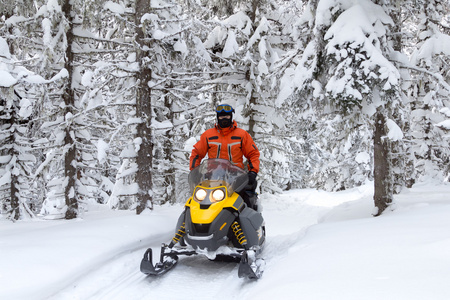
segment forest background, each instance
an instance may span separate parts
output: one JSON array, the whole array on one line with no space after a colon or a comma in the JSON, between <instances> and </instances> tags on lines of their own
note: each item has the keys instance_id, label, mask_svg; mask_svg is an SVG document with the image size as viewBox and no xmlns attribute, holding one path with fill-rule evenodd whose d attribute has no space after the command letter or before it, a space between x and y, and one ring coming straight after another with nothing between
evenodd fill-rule
<instances>
[{"instance_id":1,"label":"forest background","mask_svg":"<svg viewBox=\"0 0 450 300\"><path fill-rule=\"evenodd\" d=\"M89 203L108 203L112 209L135 209L138 214L158 204L184 202L189 192L187 181L188 159L192 146L203 131L215 124L214 106L220 103L230 103L235 107L238 124L249 131L261 151L261 169L258 179L260 192L275 193L294 188L316 188L336 192L374 181L374 215L380 215L391 203L393 194L426 178L449 182L450 162L450 7L449 1L377 0L326 0L292 1L270 0L164 0L106 1L90 0L4 1L0 4L0 201L1 217L16 220L35 217L72 219L81 216Z\"/></svg>"}]
</instances>

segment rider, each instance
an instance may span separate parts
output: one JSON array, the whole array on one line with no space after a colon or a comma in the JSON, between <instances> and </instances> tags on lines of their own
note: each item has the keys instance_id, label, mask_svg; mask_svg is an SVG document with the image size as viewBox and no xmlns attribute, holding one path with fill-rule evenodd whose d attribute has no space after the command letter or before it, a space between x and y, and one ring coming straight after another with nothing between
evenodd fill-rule
<instances>
[{"instance_id":1,"label":"rider","mask_svg":"<svg viewBox=\"0 0 450 300\"><path fill-rule=\"evenodd\" d=\"M248 172L249 186L248 190L250 194L255 194L255 190L257 185L256 179L260 163L260 153L249 133L243 129L237 127L237 123L233 119L233 114L235 111L231 105L225 104L221 104L216 107L217 121L214 128L207 129L201 136L199 141L195 144L190 157L190 170L198 166L207 153L209 158L220 158L229 160L244 170L243 156L245 156L248 162ZM241 195L250 207L254 206L249 199L249 195L244 192Z\"/></svg>"}]
</instances>

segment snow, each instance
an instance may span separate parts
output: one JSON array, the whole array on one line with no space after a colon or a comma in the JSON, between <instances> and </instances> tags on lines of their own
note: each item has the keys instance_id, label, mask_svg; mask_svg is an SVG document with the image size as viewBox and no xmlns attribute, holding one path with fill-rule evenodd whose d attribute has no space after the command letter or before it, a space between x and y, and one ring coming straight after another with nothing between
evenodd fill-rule
<instances>
[{"instance_id":1,"label":"snow","mask_svg":"<svg viewBox=\"0 0 450 300\"><path fill-rule=\"evenodd\" d=\"M156 119L152 119L152 122L151 127L157 131L164 131L162 132L169 130L173 128L173 125L171 121L169 120L165 120L162 122L157 121Z\"/></svg>"},{"instance_id":2,"label":"snow","mask_svg":"<svg viewBox=\"0 0 450 300\"><path fill-rule=\"evenodd\" d=\"M328 55L334 54L338 62L347 58L349 52L342 46L350 43L349 47L352 51L357 48L359 53L367 52L367 59L360 66L365 75L372 74L373 78L388 79L382 89L389 90L393 86L398 84L399 73L395 66L384 57L379 48L379 42L378 38L386 34L383 24L392 23L392 20L378 6L366 0L356 2L352 1L342 1L341 6L349 6L334 22L326 33L324 39L328 41L326 48ZM333 76L326 85L326 90L333 95L347 95L360 100L363 98L361 91L354 88L354 77L355 70L350 67L342 67L345 74L337 78ZM373 73L374 66L379 66L378 74Z\"/></svg>"},{"instance_id":3,"label":"snow","mask_svg":"<svg viewBox=\"0 0 450 300\"><path fill-rule=\"evenodd\" d=\"M183 54L183 57L185 57L189 54L189 50L187 45L185 41L183 40L179 40L181 41L177 41L174 45L174 50Z\"/></svg>"},{"instance_id":4,"label":"snow","mask_svg":"<svg viewBox=\"0 0 450 300\"><path fill-rule=\"evenodd\" d=\"M441 109L440 112L448 117L450 117L450 108L445 107Z\"/></svg>"},{"instance_id":5,"label":"snow","mask_svg":"<svg viewBox=\"0 0 450 300\"><path fill-rule=\"evenodd\" d=\"M22 98L20 101L20 105L19 116L24 119L28 118L33 112L33 104L30 100L26 98Z\"/></svg>"},{"instance_id":6,"label":"snow","mask_svg":"<svg viewBox=\"0 0 450 300\"><path fill-rule=\"evenodd\" d=\"M10 184L11 182L11 173L8 169L0 178L0 186L2 186L6 184ZM0 278L1 280L1 276Z\"/></svg>"},{"instance_id":7,"label":"snow","mask_svg":"<svg viewBox=\"0 0 450 300\"><path fill-rule=\"evenodd\" d=\"M356 162L361 163L369 163L371 157L369 153L365 152L360 152L356 155L355 160Z\"/></svg>"},{"instance_id":8,"label":"snow","mask_svg":"<svg viewBox=\"0 0 450 300\"><path fill-rule=\"evenodd\" d=\"M210 35L208 35L208 37L206 41L204 42L204 46L206 49L211 48L212 48L218 44L222 43L223 39L224 41L227 35L227 30L219 26L216 26L212 31Z\"/></svg>"},{"instance_id":9,"label":"snow","mask_svg":"<svg viewBox=\"0 0 450 300\"><path fill-rule=\"evenodd\" d=\"M250 23L251 25L251 20L248 15L244 12L242 11L238 11L238 12L225 19L222 23L225 25L232 27L236 27L238 29L242 29L246 28ZM250 32L244 32L249 36Z\"/></svg>"},{"instance_id":10,"label":"snow","mask_svg":"<svg viewBox=\"0 0 450 300\"><path fill-rule=\"evenodd\" d=\"M250 19L244 12L240 11L235 14L222 21L217 22L223 25L215 27L209 35L207 39L204 43L204 47L208 49L212 48L226 39L226 42L222 54L223 58L228 58L232 56L239 51L239 46L237 42L237 38L236 34L234 30L242 31L244 34L249 35L250 33L249 25L252 23ZM252 41L251 43L249 40L249 46L254 42L252 39L256 39L259 38L259 31L263 30L265 26L262 29L258 27L255 31L255 35L251 38ZM228 31L225 27L229 28Z\"/></svg>"},{"instance_id":11,"label":"snow","mask_svg":"<svg viewBox=\"0 0 450 300\"><path fill-rule=\"evenodd\" d=\"M111 2L113 1L108 1L104 4L104 8L107 9L116 14L123 14L125 13L125 9L123 5L117 3Z\"/></svg>"},{"instance_id":12,"label":"snow","mask_svg":"<svg viewBox=\"0 0 450 300\"><path fill-rule=\"evenodd\" d=\"M261 34L268 31L269 29L269 27L267 19L264 16L260 21L258 26L255 30L254 34L251 37L248 42L248 48L251 48L253 44L257 41L261 39ZM260 49L260 54L264 59L265 54L264 53L265 51Z\"/></svg>"},{"instance_id":13,"label":"snow","mask_svg":"<svg viewBox=\"0 0 450 300\"><path fill-rule=\"evenodd\" d=\"M53 82L61 79L68 76L67 70L63 69L56 75L50 80L46 80L41 76L33 73L23 68L19 67L14 69L14 73L18 71L17 78L26 82L34 84L40 84ZM19 81L7 70L1 69L4 67L0 64L0 87L10 87L16 84Z\"/></svg>"},{"instance_id":14,"label":"snow","mask_svg":"<svg viewBox=\"0 0 450 300\"><path fill-rule=\"evenodd\" d=\"M161 0L151 0L151 8L162 8L170 6L165 2L166 1Z\"/></svg>"},{"instance_id":15,"label":"snow","mask_svg":"<svg viewBox=\"0 0 450 300\"><path fill-rule=\"evenodd\" d=\"M8 45L5 39L1 37L0 38L0 57L3 57L9 59L11 58L11 54L10 54Z\"/></svg>"},{"instance_id":16,"label":"snow","mask_svg":"<svg viewBox=\"0 0 450 300\"><path fill-rule=\"evenodd\" d=\"M159 19L158 15L156 14L151 13L147 13L143 15L141 19L141 23L143 23L147 21L151 22L158 21Z\"/></svg>"},{"instance_id":17,"label":"snow","mask_svg":"<svg viewBox=\"0 0 450 300\"><path fill-rule=\"evenodd\" d=\"M57 0L48 0L47 5L48 12L49 11L61 12L61 6L59 5Z\"/></svg>"},{"instance_id":18,"label":"snow","mask_svg":"<svg viewBox=\"0 0 450 300\"><path fill-rule=\"evenodd\" d=\"M362 113L370 117L374 115L376 112L376 106L372 103L368 103L366 99L363 99L362 104L361 102L362 107L361 112L362 110Z\"/></svg>"},{"instance_id":19,"label":"snow","mask_svg":"<svg viewBox=\"0 0 450 300\"><path fill-rule=\"evenodd\" d=\"M52 24L50 20L48 18L44 18L42 21L42 28L44 33L43 36L43 41L44 45L49 45L51 44L52 36L51 32L52 28Z\"/></svg>"},{"instance_id":20,"label":"snow","mask_svg":"<svg viewBox=\"0 0 450 300\"><path fill-rule=\"evenodd\" d=\"M440 127L445 129L450 130L450 120L446 120L441 122L437 124L436 123L436 127Z\"/></svg>"},{"instance_id":21,"label":"snow","mask_svg":"<svg viewBox=\"0 0 450 300\"><path fill-rule=\"evenodd\" d=\"M152 31L152 35L151 36L156 39L159 40L161 40L167 37L168 35L169 37L169 34L163 31L157 29Z\"/></svg>"},{"instance_id":22,"label":"snow","mask_svg":"<svg viewBox=\"0 0 450 300\"><path fill-rule=\"evenodd\" d=\"M109 150L109 144L104 141L105 140L99 139L96 146L97 146L97 158L101 164L105 162L107 157L107 153Z\"/></svg>"},{"instance_id":23,"label":"snow","mask_svg":"<svg viewBox=\"0 0 450 300\"><path fill-rule=\"evenodd\" d=\"M92 71L88 70L86 70L82 76L81 80L81 84L86 87L93 87L93 79L94 73Z\"/></svg>"},{"instance_id":24,"label":"snow","mask_svg":"<svg viewBox=\"0 0 450 300\"><path fill-rule=\"evenodd\" d=\"M222 56L225 58L228 58L232 56L237 52L239 51L239 46L236 40L236 36L234 32L235 31L229 30L227 40L226 40L224 48L222 52Z\"/></svg>"},{"instance_id":25,"label":"snow","mask_svg":"<svg viewBox=\"0 0 450 300\"><path fill-rule=\"evenodd\" d=\"M386 124L388 129L388 133L387 135L390 140L397 141L403 139L403 133L401 129L393 120L389 119L387 119Z\"/></svg>"},{"instance_id":26,"label":"snow","mask_svg":"<svg viewBox=\"0 0 450 300\"><path fill-rule=\"evenodd\" d=\"M0 87L10 87L17 83L17 81L8 71L4 70L0 70Z\"/></svg>"},{"instance_id":27,"label":"snow","mask_svg":"<svg viewBox=\"0 0 450 300\"><path fill-rule=\"evenodd\" d=\"M450 244L450 204L448 200L450 185L430 182L417 185L395 196L393 208L379 217L373 217L372 183L346 191L331 193L309 189L291 191L276 195L261 195L268 239L262 254L266 261L265 272L260 280L254 281L237 278L237 264L213 262L203 257L182 257L176 267L160 278L147 277L139 272L139 264L146 247L155 248L155 260L161 242L167 242L171 239L182 205L156 207L154 211L147 211L138 216L131 211L112 211L104 205L92 205L82 218L74 220L32 220L13 223L6 220L0 220L0 299L46 299L50 300L79 299L259 299L377 299L427 299L442 300L450 298L450 259L448 255Z\"/></svg>"},{"instance_id":28,"label":"snow","mask_svg":"<svg viewBox=\"0 0 450 300\"><path fill-rule=\"evenodd\" d=\"M184 145L184 148L182 148L186 151L190 151L192 150L194 145L197 141L198 140L194 137L190 137L192 138L187 139Z\"/></svg>"},{"instance_id":29,"label":"snow","mask_svg":"<svg viewBox=\"0 0 450 300\"><path fill-rule=\"evenodd\" d=\"M238 279L236 264L212 262L202 257L183 257L176 268L161 278L146 277L139 272L139 263L146 247L157 249L162 242L168 242L172 237L178 217L183 208L181 204L158 207L139 216L132 211L112 211L118 204L118 196L138 192L137 184L128 182L126 177L134 174L138 166L125 158L114 184L106 181L113 193L107 204L90 204L82 217L75 220L25 220L13 223L0 217L0 299L63 299L269 299L396 299L450 299L450 259L448 253L450 245L450 204L448 200L450 185L430 182L418 185L395 196L395 204L380 217L373 218L373 183L339 193L331 193L309 189L295 190L274 195L261 194L267 231L267 243L262 255L267 263L263 277L257 281ZM315 23L317 31L321 26L330 27L325 36L327 53L343 59L349 57L351 48L340 47L348 43L365 48L369 58L362 66L367 74L379 68L377 76L386 81L385 90L397 84L399 76L397 69L381 52L378 39L386 35L384 24L393 24L381 7L368 0L320 0L315 16L306 12L298 21ZM270 30L270 23L263 17L252 36L252 22L245 12L241 11L218 23L205 42L193 36L196 55L208 62L212 60L207 50L225 42L221 57L228 58L248 49L238 47L243 37L249 37L247 48L257 43L260 57L256 62L259 74L268 74L273 62L270 42L264 33ZM314 78L316 53L319 46L312 39L301 56L281 55L294 62L283 73L275 105L280 108L290 96L309 79ZM10 87L22 81L37 84L49 83L69 77L68 71L64 68L50 80L26 70L14 61L5 38L0 37L0 87ZM435 32L414 54L416 60L429 58L433 55L450 55L450 36ZM40 7L34 18L45 16L41 22L43 43L52 51L56 39L52 34L50 12L61 12L58 0L46 0L47 4ZM42 211L60 213L65 205L61 190L50 188ZM347 75L341 78L331 78L326 90L341 93L347 88L355 69L344 69ZM362 112L371 117L383 103L377 90L371 103L363 99ZM404 132L393 120L387 120L388 139L401 141ZM114 14L123 15L128 11L122 2L106 1L102 6ZM137 139L122 150L121 158L136 157L142 141ZM97 160L104 163L110 149L108 143L100 139L96 144ZM31 116L33 103L24 97L20 103L19 115L24 118ZM281 129L288 120L255 106L262 113ZM57 152L46 152L46 159L35 172L35 176L43 175ZM93 71L85 71L79 80L83 86L93 88ZM174 50L187 56L188 46L183 39L174 43ZM152 128L161 131L173 128L173 123L152 121ZM360 152L354 157L358 163L367 164L372 160L368 152ZM18 168L0 173L0 186L11 182L11 173ZM8 26L31 20L21 16L13 16L4 22ZM323 92L321 82L313 80L310 84L317 99ZM57 178L47 183L61 189L67 185L67 179ZM73 32L80 37L96 37L88 30L76 27ZM162 39L172 35L171 31L153 30L153 38ZM146 13L140 22L158 22L158 14ZM438 120L434 126L450 131L450 120ZM169 6L164 0L151 0L151 8L161 8ZM184 150L189 152L197 140L195 136L185 141ZM286 157L274 149L272 159L285 163ZM128 125L142 123L141 118L128 118ZM41 129L56 125L63 120L55 120L44 124ZM94 64L99 69L109 66L108 62L99 61ZM362 98L359 90L346 93L358 99ZM131 53L126 61L135 63L136 55ZM9 163L10 156L0 156L0 162ZM57 143L65 137L60 132L55 138ZM450 118L449 108L439 111ZM332 15L339 10L343 11L339 17ZM138 70L137 63L127 69ZM423 101L432 100L431 94ZM425 111L415 110L416 115Z\"/></svg>"},{"instance_id":30,"label":"snow","mask_svg":"<svg viewBox=\"0 0 450 300\"><path fill-rule=\"evenodd\" d=\"M63 78L69 77L69 73L68 73L67 69L64 68L60 70L50 81L51 82L59 80Z\"/></svg>"},{"instance_id":31,"label":"snow","mask_svg":"<svg viewBox=\"0 0 450 300\"><path fill-rule=\"evenodd\" d=\"M448 56L450 55L450 36L443 34L437 31L432 37L426 40L419 50L417 55L417 59L425 59L434 55L442 54Z\"/></svg>"}]
</instances>

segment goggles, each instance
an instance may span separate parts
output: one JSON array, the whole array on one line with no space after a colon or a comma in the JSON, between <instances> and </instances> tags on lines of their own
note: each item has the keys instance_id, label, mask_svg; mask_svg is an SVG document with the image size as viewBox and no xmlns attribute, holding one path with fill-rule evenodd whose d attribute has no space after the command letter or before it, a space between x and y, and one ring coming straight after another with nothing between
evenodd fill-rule
<instances>
[{"instance_id":1,"label":"goggles","mask_svg":"<svg viewBox=\"0 0 450 300\"><path fill-rule=\"evenodd\" d=\"M224 112L234 112L234 108L233 110L232 106L225 104L221 104L216 107L216 111L217 113Z\"/></svg>"}]
</instances>

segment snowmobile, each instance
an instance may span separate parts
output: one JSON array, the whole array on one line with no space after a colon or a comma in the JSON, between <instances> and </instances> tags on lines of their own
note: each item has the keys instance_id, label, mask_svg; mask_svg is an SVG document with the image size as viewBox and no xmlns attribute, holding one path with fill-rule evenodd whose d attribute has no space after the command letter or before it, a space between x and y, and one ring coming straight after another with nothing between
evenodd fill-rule
<instances>
[{"instance_id":1,"label":"snowmobile","mask_svg":"<svg viewBox=\"0 0 450 300\"><path fill-rule=\"evenodd\" d=\"M248 181L248 176L246 172L225 159L207 159L189 173L188 180L192 195L185 204L185 208L179 218L174 236L169 244L161 244L160 261L153 265L151 248L147 249L141 262L140 271L147 275L161 275L172 269L177 264L179 256L203 255L212 260L232 261L239 262L238 275L241 278L257 279L261 277L265 265L264 261L260 256L265 240L265 224L262 215L257 207L257 196L253 195L248 201L248 206L241 195L246 192Z\"/></svg>"}]
</instances>

